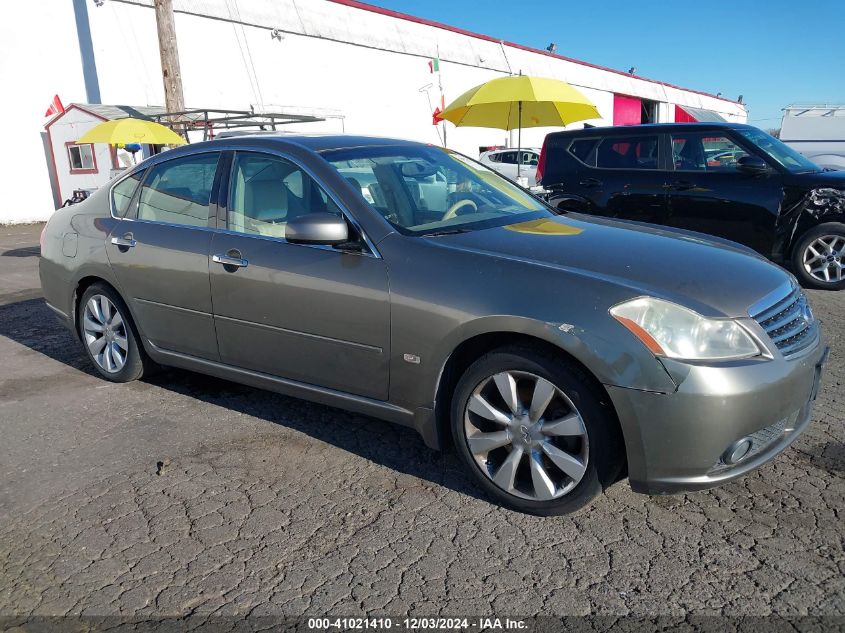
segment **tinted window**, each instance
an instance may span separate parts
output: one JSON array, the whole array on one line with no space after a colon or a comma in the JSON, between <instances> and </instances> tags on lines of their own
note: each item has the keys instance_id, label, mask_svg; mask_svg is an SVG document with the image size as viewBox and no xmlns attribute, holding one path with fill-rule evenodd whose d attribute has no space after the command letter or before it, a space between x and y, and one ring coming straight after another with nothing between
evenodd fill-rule
<instances>
[{"instance_id":1,"label":"tinted window","mask_svg":"<svg viewBox=\"0 0 845 633\"><path fill-rule=\"evenodd\" d=\"M748 153L726 136L711 132L700 132L697 133L671 134L673 161L676 170L687 171L735 171L737 160Z\"/></svg>"},{"instance_id":2,"label":"tinted window","mask_svg":"<svg viewBox=\"0 0 845 633\"><path fill-rule=\"evenodd\" d=\"M340 215L341 211L324 190L311 177L295 164L280 157L251 153L237 153L233 163L228 210L228 229L244 233L281 238L285 235L286 224L289 219L313 212L328 212Z\"/></svg>"},{"instance_id":3,"label":"tinted window","mask_svg":"<svg viewBox=\"0 0 845 633\"><path fill-rule=\"evenodd\" d=\"M113 187L112 193L114 212L115 217L124 217L129 207L129 205L137 187L144 174L144 170L140 170L124 179Z\"/></svg>"},{"instance_id":4,"label":"tinted window","mask_svg":"<svg viewBox=\"0 0 845 633\"><path fill-rule=\"evenodd\" d=\"M598 148L597 161L597 167L602 168L633 169L658 169L658 136L639 136L637 137L612 137L602 140Z\"/></svg>"},{"instance_id":5,"label":"tinted window","mask_svg":"<svg viewBox=\"0 0 845 633\"><path fill-rule=\"evenodd\" d=\"M138 208L138 219L149 220L191 226L208 226L209 205L214 178L219 155L215 152L168 161L151 168L142 186Z\"/></svg>"},{"instance_id":6,"label":"tinted window","mask_svg":"<svg viewBox=\"0 0 845 633\"><path fill-rule=\"evenodd\" d=\"M586 139L577 139L573 140L569 147L569 153L582 162L591 166L595 166L595 155L591 155L599 139Z\"/></svg>"},{"instance_id":7,"label":"tinted window","mask_svg":"<svg viewBox=\"0 0 845 633\"><path fill-rule=\"evenodd\" d=\"M500 154L500 162L508 164L516 164L517 160L517 154L514 150L510 152L504 152Z\"/></svg>"},{"instance_id":8,"label":"tinted window","mask_svg":"<svg viewBox=\"0 0 845 633\"><path fill-rule=\"evenodd\" d=\"M491 162L500 162L501 158L501 155L497 153L490 153L487 157L487 159Z\"/></svg>"}]
</instances>

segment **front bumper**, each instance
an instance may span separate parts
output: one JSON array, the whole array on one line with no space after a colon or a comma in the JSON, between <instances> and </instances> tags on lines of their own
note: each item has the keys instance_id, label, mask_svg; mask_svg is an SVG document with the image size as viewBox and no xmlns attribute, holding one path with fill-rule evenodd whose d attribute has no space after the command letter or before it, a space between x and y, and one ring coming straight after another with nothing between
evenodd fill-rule
<instances>
[{"instance_id":1,"label":"front bumper","mask_svg":"<svg viewBox=\"0 0 845 633\"><path fill-rule=\"evenodd\" d=\"M679 385L675 393L663 394L607 385L607 390L615 406L625 436L630 484L633 490L648 494L667 494L711 488L740 477L772 459L796 439L809 423L822 369L828 351L820 335L815 345L794 358L755 359L712 365L682 363L665 360L663 364ZM752 447L746 456L733 464L722 458L727 449L742 438L748 438Z\"/></svg>"}]
</instances>

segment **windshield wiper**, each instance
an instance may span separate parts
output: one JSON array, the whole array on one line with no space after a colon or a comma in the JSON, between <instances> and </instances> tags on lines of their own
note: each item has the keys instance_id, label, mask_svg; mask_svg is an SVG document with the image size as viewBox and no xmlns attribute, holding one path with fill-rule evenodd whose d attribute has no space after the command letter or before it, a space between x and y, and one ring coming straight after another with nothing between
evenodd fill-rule
<instances>
[{"instance_id":1,"label":"windshield wiper","mask_svg":"<svg viewBox=\"0 0 845 633\"><path fill-rule=\"evenodd\" d=\"M421 237L431 237L436 236L451 235L456 234L465 233L469 232L469 229L455 228L457 229L452 229L436 231L428 233L424 233Z\"/></svg>"}]
</instances>

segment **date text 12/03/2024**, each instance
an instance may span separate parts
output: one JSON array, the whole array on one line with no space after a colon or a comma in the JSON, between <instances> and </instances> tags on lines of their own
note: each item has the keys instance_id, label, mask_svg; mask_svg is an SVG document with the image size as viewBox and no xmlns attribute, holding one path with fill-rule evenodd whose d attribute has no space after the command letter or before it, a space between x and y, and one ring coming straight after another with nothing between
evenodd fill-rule
<instances>
[{"instance_id":1,"label":"date text 12/03/2024","mask_svg":"<svg viewBox=\"0 0 845 633\"><path fill-rule=\"evenodd\" d=\"M422 630L438 631L455 630L467 631L480 630L522 630L527 628L528 624L524 620L516 619L492 617L470 618L453 618L431 617L409 618L329 618L308 618L307 625L309 630L388 630L392 629L417 631Z\"/></svg>"}]
</instances>

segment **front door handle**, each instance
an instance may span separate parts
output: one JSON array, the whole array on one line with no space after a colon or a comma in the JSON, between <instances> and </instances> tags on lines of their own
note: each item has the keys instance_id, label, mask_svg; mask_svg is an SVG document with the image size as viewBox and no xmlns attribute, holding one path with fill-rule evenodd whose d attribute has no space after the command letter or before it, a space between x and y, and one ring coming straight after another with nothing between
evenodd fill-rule
<instances>
[{"instance_id":1,"label":"front door handle","mask_svg":"<svg viewBox=\"0 0 845 633\"><path fill-rule=\"evenodd\" d=\"M133 237L131 233L127 233L122 237L112 237L111 242L112 244L122 248L130 248L135 247L137 242Z\"/></svg>"},{"instance_id":2,"label":"front door handle","mask_svg":"<svg viewBox=\"0 0 845 633\"><path fill-rule=\"evenodd\" d=\"M603 183L599 180L595 178L585 178L580 181L579 184L584 187L594 188L595 187L600 187Z\"/></svg>"},{"instance_id":3,"label":"front door handle","mask_svg":"<svg viewBox=\"0 0 845 633\"><path fill-rule=\"evenodd\" d=\"M696 185L689 181L675 181L670 187L675 190L680 191L690 190L696 187Z\"/></svg>"},{"instance_id":4,"label":"front door handle","mask_svg":"<svg viewBox=\"0 0 845 633\"><path fill-rule=\"evenodd\" d=\"M230 252L224 255L216 254L212 256L212 261L227 267L242 268L248 266L248 261L240 256L239 252L230 251Z\"/></svg>"}]
</instances>

